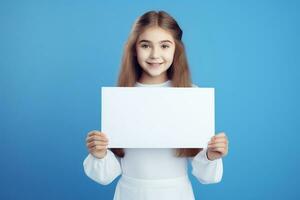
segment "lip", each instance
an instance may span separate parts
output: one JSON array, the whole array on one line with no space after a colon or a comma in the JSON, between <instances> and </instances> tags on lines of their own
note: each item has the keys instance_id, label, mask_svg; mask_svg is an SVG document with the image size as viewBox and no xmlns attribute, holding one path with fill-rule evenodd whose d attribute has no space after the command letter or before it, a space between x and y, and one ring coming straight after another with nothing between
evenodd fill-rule
<instances>
[{"instance_id":1,"label":"lip","mask_svg":"<svg viewBox=\"0 0 300 200\"><path fill-rule=\"evenodd\" d=\"M162 64L163 64L163 62L159 63L160 62L145 62L148 64L154 66L158 66Z\"/></svg>"},{"instance_id":2,"label":"lip","mask_svg":"<svg viewBox=\"0 0 300 200\"><path fill-rule=\"evenodd\" d=\"M160 67L162 63L148 63L149 66L155 68L156 68Z\"/></svg>"}]
</instances>

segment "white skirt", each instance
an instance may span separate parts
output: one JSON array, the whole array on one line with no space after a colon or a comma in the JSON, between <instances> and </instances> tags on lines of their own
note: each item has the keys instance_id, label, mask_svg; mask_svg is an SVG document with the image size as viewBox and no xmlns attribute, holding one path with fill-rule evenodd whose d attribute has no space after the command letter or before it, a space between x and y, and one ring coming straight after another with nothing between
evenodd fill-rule
<instances>
[{"instance_id":1,"label":"white skirt","mask_svg":"<svg viewBox=\"0 0 300 200\"><path fill-rule=\"evenodd\" d=\"M170 179L147 180L143 179L138 179L122 175L116 187L114 198L114 200L195 200L192 187L189 179L187 175L186 176Z\"/></svg>"}]
</instances>

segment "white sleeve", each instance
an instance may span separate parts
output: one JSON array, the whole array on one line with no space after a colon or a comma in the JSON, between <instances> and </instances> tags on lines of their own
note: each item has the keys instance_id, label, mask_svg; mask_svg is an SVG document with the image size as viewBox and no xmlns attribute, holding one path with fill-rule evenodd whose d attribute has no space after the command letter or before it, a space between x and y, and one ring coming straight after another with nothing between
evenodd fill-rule
<instances>
[{"instance_id":1,"label":"white sleeve","mask_svg":"<svg viewBox=\"0 0 300 200\"><path fill-rule=\"evenodd\" d=\"M192 173L202 184L206 184L217 183L221 181L223 173L223 166L222 159L220 158L212 161L207 158L206 154L207 148L205 148L201 151L193 158L192 159L191 163L192 167Z\"/></svg>"},{"instance_id":2,"label":"white sleeve","mask_svg":"<svg viewBox=\"0 0 300 200\"><path fill-rule=\"evenodd\" d=\"M121 174L121 168L120 163L114 154L114 153L107 149L107 153L105 157L101 159L95 157L91 154L88 155L85 159L83 163L84 170L87 176L93 180L103 185L107 185L111 183L115 178Z\"/></svg>"}]
</instances>

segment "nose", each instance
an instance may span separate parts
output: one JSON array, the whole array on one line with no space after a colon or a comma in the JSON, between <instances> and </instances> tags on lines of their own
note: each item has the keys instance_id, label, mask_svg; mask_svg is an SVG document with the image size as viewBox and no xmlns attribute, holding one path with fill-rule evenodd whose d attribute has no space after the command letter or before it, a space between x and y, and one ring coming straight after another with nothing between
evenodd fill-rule
<instances>
[{"instance_id":1,"label":"nose","mask_svg":"<svg viewBox=\"0 0 300 200\"><path fill-rule=\"evenodd\" d=\"M159 57L159 49L160 48L154 47L151 49L150 58L154 59Z\"/></svg>"}]
</instances>

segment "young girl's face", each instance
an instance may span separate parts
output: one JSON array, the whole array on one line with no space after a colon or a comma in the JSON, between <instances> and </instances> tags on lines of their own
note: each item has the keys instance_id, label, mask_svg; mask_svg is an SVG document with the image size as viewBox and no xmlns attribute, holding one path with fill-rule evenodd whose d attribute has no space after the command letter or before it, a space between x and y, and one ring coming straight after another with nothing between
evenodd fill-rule
<instances>
[{"instance_id":1,"label":"young girl's face","mask_svg":"<svg viewBox=\"0 0 300 200\"><path fill-rule=\"evenodd\" d=\"M161 82L167 80L167 71L172 64L175 50L175 43L172 35L168 32L161 28L157 27L153 27L147 29L139 36L136 44L137 60L139 64L143 71L141 78L143 82Z\"/></svg>"}]
</instances>

